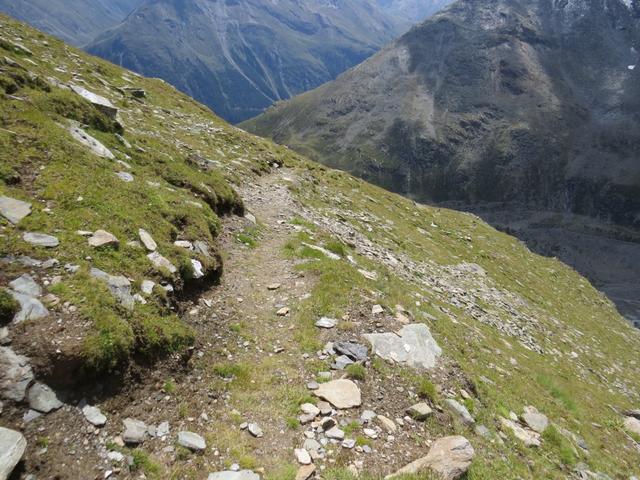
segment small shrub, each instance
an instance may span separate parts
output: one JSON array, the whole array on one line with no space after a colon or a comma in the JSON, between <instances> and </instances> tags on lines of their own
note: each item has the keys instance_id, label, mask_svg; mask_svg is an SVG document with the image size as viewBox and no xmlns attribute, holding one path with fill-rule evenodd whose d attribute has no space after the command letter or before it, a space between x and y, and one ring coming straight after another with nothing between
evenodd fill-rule
<instances>
[{"instance_id":1,"label":"small shrub","mask_svg":"<svg viewBox=\"0 0 640 480\"><path fill-rule=\"evenodd\" d=\"M168 394L170 394L175 393L176 389L176 385L173 379L170 378L165 381L163 387L163 391Z\"/></svg>"},{"instance_id":2,"label":"small shrub","mask_svg":"<svg viewBox=\"0 0 640 480\"><path fill-rule=\"evenodd\" d=\"M417 389L417 393L420 398L429 400L434 403L437 397L437 391L436 386L428 379L424 378L421 379Z\"/></svg>"},{"instance_id":3,"label":"small shrub","mask_svg":"<svg viewBox=\"0 0 640 480\"><path fill-rule=\"evenodd\" d=\"M564 465L574 465L577 460L576 456L572 447L568 440L559 432L555 426L551 425L546 428L542 434L543 444L555 451Z\"/></svg>"},{"instance_id":4,"label":"small shrub","mask_svg":"<svg viewBox=\"0 0 640 480\"><path fill-rule=\"evenodd\" d=\"M20 307L18 302L13 298L6 289L0 289L0 324L6 323L10 322L18 311Z\"/></svg>"},{"instance_id":5,"label":"small shrub","mask_svg":"<svg viewBox=\"0 0 640 480\"><path fill-rule=\"evenodd\" d=\"M364 380L366 375L366 371L365 367L358 363L354 363L347 366L345 370L350 378L358 380Z\"/></svg>"}]
</instances>

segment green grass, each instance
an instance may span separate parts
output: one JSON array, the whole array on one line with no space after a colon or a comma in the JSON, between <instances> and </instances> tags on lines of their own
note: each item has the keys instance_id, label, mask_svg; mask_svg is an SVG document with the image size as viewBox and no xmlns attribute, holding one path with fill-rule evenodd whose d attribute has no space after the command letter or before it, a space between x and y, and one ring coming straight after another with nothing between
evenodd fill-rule
<instances>
[{"instance_id":1,"label":"green grass","mask_svg":"<svg viewBox=\"0 0 640 480\"><path fill-rule=\"evenodd\" d=\"M246 387L250 384L252 370L249 365L238 363L227 363L225 364L215 365L213 368L214 373L224 379L231 380L234 385L240 387Z\"/></svg>"},{"instance_id":2,"label":"green grass","mask_svg":"<svg viewBox=\"0 0 640 480\"><path fill-rule=\"evenodd\" d=\"M427 378L420 379L417 387L416 392L420 398L428 400L433 403L436 401L438 394L436 386Z\"/></svg>"},{"instance_id":3,"label":"green grass","mask_svg":"<svg viewBox=\"0 0 640 480\"><path fill-rule=\"evenodd\" d=\"M354 363L347 366L345 369L346 372L349 377L356 380L364 380L366 376L366 370L364 366L358 363Z\"/></svg>"},{"instance_id":4,"label":"green grass","mask_svg":"<svg viewBox=\"0 0 640 480\"><path fill-rule=\"evenodd\" d=\"M577 462L577 458L573 448L570 443L558 430L554 425L551 425L546 428L542 434L543 446L550 449L556 453L562 463L569 466L573 465Z\"/></svg>"},{"instance_id":5,"label":"green grass","mask_svg":"<svg viewBox=\"0 0 640 480\"><path fill-rule=\"evenodd\" d=\"M19 311L19 303L10 295L6 289L0 287L0 324L7 323L11 321L16 313Z\"/></svg>"},{"instance_id":6,"label":"green grass","mask_svg":"<svg viewBox=\"0 0 640 480\"><path fill-rule=\"evenodd\" d=\"M153 459L149 453L144 450L138 448L131 451L130 453L133 459L133 463L130 467L132 471L141 471L149 478L154 479L158 479L162 478L163 468L157 461Z\"/></svg>"}]
</instances>

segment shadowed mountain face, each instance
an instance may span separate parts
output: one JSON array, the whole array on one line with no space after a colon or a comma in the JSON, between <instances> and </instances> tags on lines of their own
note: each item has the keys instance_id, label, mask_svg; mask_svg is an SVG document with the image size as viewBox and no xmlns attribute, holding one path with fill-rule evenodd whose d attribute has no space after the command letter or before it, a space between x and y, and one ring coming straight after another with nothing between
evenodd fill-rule
<instances>
[{"instance_id":1,"label":"shadowed mountain face","mask_svg":"<svg viewBox=\"0 0 640 480\"><path fill-rule=\"evenodd\" d=\"M446 6L452 3L455 0L378 0L379 6L392 15L409 20L413 23L418 23L433 15Z\"/></svg>"},{"instance_id":2,"label":"shadowed mountain face","mask_svg":"<svg viewBox=\"0 0 640 480\"><path fill-rule=\"evenodd\" d=\"M94 39L96 35L121 22L132 11L144 1L142 0L5 0L0 0L0 11L20 20L24 21L44 31L60 38L77 46L82 46Z\"/></svg>"},{"instance_id":3,"label":"shadowed mountain face","mask_svg":"<svg viewBox=\"0 0 640 480\"><path fill-rule=\"evenodd\" d=\"M385 187L424 201L461 201L465 203L505 201L542 209L566 211L594 216L631 226L640 225L640 2L616 0L537 1L465 0L455 3L412 30L362 64L316 90L276 106L244 127L297 148L331 165L345 169Z\"/></svg>"},{"instance_id":4,"label":"shadowed mountain face","mask_svg":"<svg viewBox=\"0 0 640 480\"><path fill-rule=\"evenodd\" d=\"M265 2L261 0L156 0L146 2L120 25L96 39L88 48L89 52L147 75L160 77L209 106L226 119L236 122L257 115L274 102L308 90L334 78L343 71L365 59L408 27L408 22L386 13L369 0L325 0Z\"/></svg>"}]
</instances>

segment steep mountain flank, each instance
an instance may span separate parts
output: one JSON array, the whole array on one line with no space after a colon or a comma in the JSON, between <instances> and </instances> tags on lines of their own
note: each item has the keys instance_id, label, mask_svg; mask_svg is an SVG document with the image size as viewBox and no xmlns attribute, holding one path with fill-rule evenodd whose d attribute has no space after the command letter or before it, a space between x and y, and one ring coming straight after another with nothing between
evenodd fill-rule
<instances>
[{"instance_id":1,"label":"steep mountain flank","mask_svg":"<svg viewBox=\"0 0 640 480\"><path fill-rule=\"evenodd\" d=\"M348 1L344 0L328 1L323 0L266 2L255 0L226 1L196 0L158 0L146 2L122 24L97 38L88 48L90 52L146 75L160 77L193 97L215 109L223 118L235 122L257 115L274 102L308 90L334 78L340 73L368 57L406 28L408 23L386 14L370 0Z\"/></svg>"},{"instance_id":2,"label":"steep mountain flank","mask_svg":"<svg viewBox=\"0 0 640 480\"><path fill-rule=\"evenodd\" d=\"M144 0L9 0L0 0L0 11L20 20L28 23L43 31L56 36L76 46L81 46L90 42L99 34L121 22L130 13Z\"/></svg>"},{"instance_id":3,"label":"steep mountain flank","mask_svg":"<svg viewBox=\"0 0 640 480\"><path fill-rule=\"evenodd\" d=\"M396 472L401 480L432 478L505 479L628 478L639 475L640 335L588 281L557 260L534 255L519 241L492 228L474 215L420 204L307 160L288 149L228 125L203 106L159 80L147 79L81 52L11 19L0 17L0 478L118 479L379 480Z\"/></svg>"},{"instance_id":4,"label":"steep mountain flank","mask_svg":"<svg viewBox=\"0 0 640 480\"><path fill-rule=\"evenodd\" d=\"M456 0L377 0L380 7L390 14L407 20L414 24L420 22L433 15Z\"/></svg>"},{"instance_id":5,"label":"steep mountain flank","mask_svg":"<svg viewBox=\"0 0 640 480\"><path fill-rule=\"evenodd\" d=\"M332 166L338 166L385 187L420 200L478 202L520 202L530 207L591 215L635 227L640 226L640 66L640 6L637 1L608 0L538 1L464 0L454 4L401 37L378 54L325 86L275 107L246 124L246 128L290 145Z\"/></svg>"}]
</instances>

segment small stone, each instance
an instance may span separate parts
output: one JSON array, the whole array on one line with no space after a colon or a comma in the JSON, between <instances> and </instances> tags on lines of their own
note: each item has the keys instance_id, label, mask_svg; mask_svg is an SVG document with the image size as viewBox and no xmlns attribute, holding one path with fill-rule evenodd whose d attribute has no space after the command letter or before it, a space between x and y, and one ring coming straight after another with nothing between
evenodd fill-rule
<instances>
[{"instance_id":1,"label":"small stone","mask_svg":"<svg viewBox=\"0 0 640 480\"><path fill-rule=\"evenodd\" d=\"M372 314L374 315L378 315L384 313L384 310L382 306L380 305L374 305L372 308Z\"/></svg>"},{"instance_id":2,"label":"small stone","mask_svg":"<svg viewBox=\"0 0 640 480\"><path fill-rule=\"evenodd\" d=\"M194 249L193 245L190 241L184 240L177 240L173 242L175 246L188 250L192 250Z\"/></svg>"},{"instance_id":3,"label":"small stone","mask_svg":"<svg viewBox=\"0 0 640 480\"><path fill-rule=\"evenodd\" d=\"M285 316L289 314L290 313L290 309L287 307L282 307L275 313L279 316Z\"/></svg>"},{"instance_id":4,"label":"small stone","mask_svg":"<svg viewBox=\"0 0 640 480\"><path fill-rule=\"evenodd\" d=\"M378 438L378 434L377 433L374 429L368 428L364 428L363 431L364 435L372 439L376 439Z\"/></svg>"},{"instance_id":5,"label":"small stone","mask_svg":"<svg viewBox=\"0 0 640 480\"><path fill-rule=\"evenodd\" d=\"M335 359L334 363L331 368L335 368L337 370L343 370L348 366L355 363L354 362L354 361L349 358L349 357L345 355L341 355Z\"/></svg>"},{"instance_id":6,"label":"small stone","mask_svg":"<svg viewBox=\"0 0 640 480\"><path fill-rule=\"evenodd\" d=\"M0 196L0 215L4 216L8 221L15 225L19 223L20 221L31 213L31 204L29 203L5 196Z\"/></svg>"},{"instance_id":7,"label":"small stone","mask_svg":"<svg viewBox=\"0 0 640 480\"><path fill-rule=\"evenodd\" d=\"M337 325L338 321L335 319L330 318L326 317L323 317L316 321L315 326L319 328L329 329L333 328Z\"/></svg>"},{"instance_id":8,"label":"small stone","mask_svg":"<svg viewBox=\"0 0 640 480\"><path fill-rule=\"evenodd\" d=\"M316 406L312 404L308 403L305 403L300 406L301 411L305 414L316 416L320 414L320 409Z\"/></svg>"},{"instance_id":9,"label":"small stone","mask_svg":"<svg viewBox=\"0 0 640 480\"><path fill-rule=\"evenodd\" d=\"M279 283L274 283L267 286L267 289L271 291L278 290L281 286L281 284Z\"/></svg>"},{"instance_id":10,"label":"small stone","mask_svg":"<svg viewBox=\"0 0 640 480\"><path fill-rule=\"evenodd\" d=\"M148 295L152 294L154 286L155 286L155 282L154 282L150 280L144 280L141 285L141 290L144 294Z\"/></svg>"},{"instance_id":11,"label":"small stone","mask_svg":"<svg viewBox=\"0 0 640 480\"><path fill-rule=\"evenodd\" d=\"M55 393L51 388L44 384L37 382L29 389L27 397L31 408L43 413L47 413L60 408L63 404L58 399Z\"/></svg>"},{"instance_id":12,"label":"small stone","mask_svg":"<svg viewBox=\"0 0 640 480\"><path fill-rule=\"evenodd\" d=\"M155 267L161 269L165 269L173 274L177 272L177 268L167 259L159 253L154 251L154 252L148 254L147 256L152 263L153 263Z\"/></svg>"},{"instance_id":13,"label":"small stone","mask_svg":"<svg viewBox=\"0 0 640 480\"><path fill-rule=\"evenodd\" d=\"M327 437L327 438L339 440L343 440L345 437L345 432L337 427L338 426L335 426L324 432Z\"/></svg>"},{"instance_id":14,"label":"small stone","mask_svg":"<svg viewBox=\"0 0 640 480\"><path fill-rule=\"evenodd\" d=\"M2 427L0 427L0 479L8 479L15 467L21 460L26 448L27 444L26 440L22 433Z\"/></svg>"},{"instance_id":15,"label":"small stone","mask_svg":"<svg viewBox=\"0 0 640 480\"><path fill-rule=\"evenodd\" d=\"M42 233L34 232L25 232L22 237L24 241L33 245L42 247L51 248L57 247L59 245L59 241L56 237Z\"/></svg>"},{"instance_id":16,"label":"small stone","mask_svg":"<svg viewBox=\"0 0 640 480\"><path fill-rule=\"evenodd\" d=\"M535 407L529 406L525 407L523 415L521 416L523 423L527 426L532 430L538 433L543 433L549 424L548 419L545 415L540 413Z\"/></svg>"},{"instance_id":17,"label":"small stone","mask_svg":"<svg viewBox=\"0 0 640 480\"><path fill-rule=\"evenodd\" d=\"M207 480L260 480L260 476L257 474L249 470L239 470L239 466L235 471L233 468L231 470L212 473L209 475Z\"/></svg>"},{"instance_id":18,"label":"small stone","mask_svg":"<svg viewBox=\"0 0 640 480\"><path fill-rule=\"evenodd\" d=\"M307 388L310 390L316 390L319 388L319 384L317 382L313 381L307 383Z\"/></svg>"},{"instance_id":19,"label":"small stone","mask_svg":"<svg viewBox=\"0 0 640 480\"><path fill-rule=\"evenodd\" d=\"M116 172L116 176L121 180L127 183L130 183L134 181L134 179L133 175L127 172L121 172L123 171L119 172Z\"/></svg>"},{"instance_id":20,"label":"small stone","mask_svg":"<svg viewBox=\"0 0 640 480\"><path fill-rule=\"evenodd\" d=\"M249 423L247 428L250 434L256 438L260 438L264 436L264 434L261 428L255 423Z\"/></svg>"},{"instance_id":21,"label":"small stone","mask_svg":"<svg viewBox=\"0 0 640 480\"><path fill-rule=\"evenodd\" d=\"M104 230L96 230L93 234L88 240L89 245L97 248L107 246L118 246L119 242L117 238L112 234Z\"/></svg>"},{"instance_id":22,"label":"small stone","mask_svg":"<svg viewBox=\"0 0 640 480\"><path fill-rule=\"evenodd\" d=\"M308 480L314 473L316 469L315 465L311 464L309 465L304 465L299 468L296 474L295 480Z\"/></svg>"},{"instance_id":23,"label":"small stone","mask_svg":"<svg viewBox=\"0 0 640 480\"><path fill-rule=\"evenodd\" d=\"M23 401L26 395L27 388L34 378L33 372L29 364L29 359L25 356L16 354L10 347L0 347L0 397L18 402Z\"/></svg>"},{"instance_id":24,"label":"small stone","mask_svg":"<svg viewBox=\"0 0 640 480\"><path fill-rule=\"evenodd\" d=\"M468 411L465 406L453 399L446 399L444 402L445 405L463 424L468 426L473 425L475 421Z\"/></svg>"},{"instance_id":25,"label":"small stone","mask_svg":"<svg viewBox=\"0 0 640 480\"><path fill-rule=\"evenodd\" d=\"M122 437L123 441L128 444L138 444L143 443L147 435L147 426L144 422L129 418L123 419L124 431Z\"/></svg>"},{"instance_id":26,"label":"small stone","mask_svg":"<svg viewBox=\"0 0 640 480\"><path fill-rule=\"evenodd\" d=\"M42 415L43 414L33 409L29 409L23 416L23 420L25 423L29 423L36 419L41 417Z\"/></svg>"},{"instance_id":27,"label":"small stone","mask_svg":"<svg viewBox=\"0 0 640 480\"><path fill-rule=\"evenodd\" d=\"M376 420L388 433L394 433L396 432L398 427L397 426L392 420L386 417L381 415L377 415Z\"/></svg>"},{"instance_id":28,"label":"small stone","mask_svg":"<svg viewBox=\"0 0 640 480\"><path fill-rule=\"evenodd\" d=\"M19 323L26 320L37 320L48 316L49 312L39 300L31 296L9 290L9 294L20 304L20 311L14 316L13 321L15 323Z\"/></svg>"},{"instance_id":29,"label":"small stone","mask_svg":"<svg viewBox=\"0 0 640 480\"><path fill-rule=\"evenodd\" d=\"M340 409L346 409L356 407L361 405L361 395L360 390L353 381L345 379L339 379L322 384L318 389L314 391L315 395L329 402L337 408Z\"/></svg>"},{"instance_id":30,"label":"small stone","mask_svg":"<svg viewBox=\"0 0 640 480\"><path fill-rule=\"evenodd\" d=\"M320 414L323 416L331 415L333 411L332 407L331 406L328 402L324 401L318 401L317 404L318 409L320 410Z\"/></svg>"},{"instance_id":31,"label":"small stone","mask_svg":"<svg viewBox=\"0 0 640 480\"><path fill-rule=\"evenodd\" d=\"M115 157L111 151L100 142L76 125L71 125L69 128L69 132L76 141L87 147L96 155L103 158L111 159L115 159Z\"/></svg>"},{"instance_id":32,"label":"small stone","mask_svg":"<svg viewBox=\"0 0 640 480\"><path fill-rule=\"evenodd\" d=\"M170 427L168 421L163 421L165 422L160 423L157 428L156 431L156 436L161 438L166 436L168 435L170 431Z\"/></svg>"},{"instance_id":33,"label":"small stone","mask_svg":"<svg viewBox=\"0 0 640 480\"><path fill-rule=\"evenodd\" d=\"M350 358L354 361L365 361L368 357L368 351L367 347L361 344L355 342L349 341L338 341L333 344L333 348L336 352L340 354L345 355Z\"/></svg>"},{"instance_id":34,"label":"small stone","mask_svg":"<svg viewBox=\"0 0 640 480\"><path fill-rule=\"evenodd\" d=\"M298 448L294 450L294 454L298 463L299 463L303 465L308 465L312 463L312 460L310 455L308 451L302 448Z\"/></svg>"},{"instance_id":35,"label":"small stone","mask_svg":"<svg viewBox=\"0 0 640 480\"><path fill-rule=\"evenodd\" d=\"M348 449L352 449L355 447L356 443L357 442L353 439L345 439L341 444L343 448Z\"/></svg>"},{"instance_id":36,"label":"small stone","mask_svg":"<svg viewBox=\"0 0 640 480\"><path fill-rule=\"evenodd\" d=\"M427 419L433 412L430 406L424 402L419 403L412 406L407 409L407 414L415 420L419 421L423 421Z\"/></svg>"},{"instance_id":37,"label":"small stone","mask_svg":"<svg viewBox=\"0 0 640 480\"><path fill-rule=\"evenodd\" d=\"M115 451L109 451L107 454L107 458L113 462L119 463L123 461L124 460L124 456L121 452Z\"/></svg>"},{"instance_id":38,"label":"small stone","mask_svg":"<svg viewBox=\"0 0 640 480\"><path fill-rule=\"evenodd\" d=\"M512 420L501 417L500 420L502 427L511 430L514 436L520 440L528 447L538 447L541 445L540 436L538 433L524 428Z\"/></svg>"},{"instance_id":39,"label":"small stone","mask_svg":"<svg viewBox=\"0 0 640 480\"><path fill-rule=\"evenodd\" d=\"M105 426L107 419L105 415L104 415L98 407L86 405L82 410L82 412L88 422L95 426L100 427Z\"/></svg>"},{"instance_id":40,"label":"small stone","mask_svg":"<svg viewBox=\"0 0 640 480\"><path fill-rule=\"evenodd\" d=\"M157 244L150 234L144 229L139 229L138 233L140 240L144 246L149 252L154 252L157 248Z\"/></svg>"},{"instance_id":41,"label":"small stone","mask_svg":"<svg viewBox=\"0 0 640 480\"><path fill-rule=\"evenodd\" d=\"M182 431L178 433L178 441L179 445L194 451L201 451L206 449L206 443L204 439L199 435L195 433L187 431Z\"/></svg>"}]
</instances>

